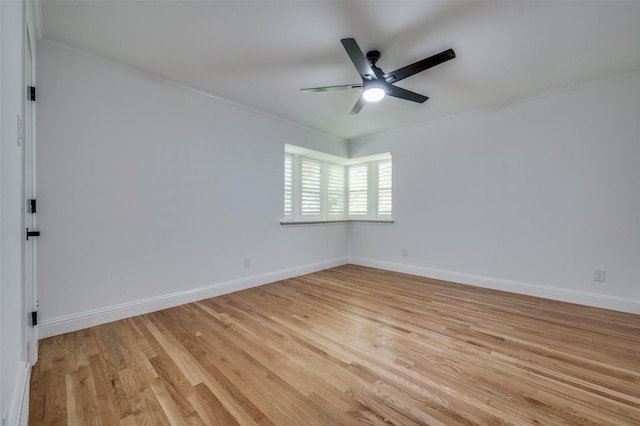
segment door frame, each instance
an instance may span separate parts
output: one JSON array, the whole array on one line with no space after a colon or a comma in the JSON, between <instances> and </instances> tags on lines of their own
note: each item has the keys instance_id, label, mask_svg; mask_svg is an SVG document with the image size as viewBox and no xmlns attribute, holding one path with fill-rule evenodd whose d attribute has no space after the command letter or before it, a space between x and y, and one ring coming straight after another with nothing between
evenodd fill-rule
<instances>
[{"instance_id":1,"label":"door frame","mask_svg":"<svg viewBox=\"0 0 640 426\"><path fill-rule=\"evenodd\" d=\"M31 230L37 229L36 214L30 212L28 200L36 198L36 174L35 135L36 103L27 97L27 86L35 86L36 74L35 69L36 37L37 32L35 18L37 11L33 9L32 2L25 2L25 17L23 51L23 79L24 90L22 134L23 151L23 161L22 165L23 177L23 215L25 234L27 227ZM23 334L24 338L23 359L28 365L33 365L37 362L38 354L38 338L37 327L31 323L31 312L37 311L38 306L37 295L37 270L36 266L37 254L37 240L31 237L27 242L26 237L23 241Z\"/></svg>"}]
</instances>

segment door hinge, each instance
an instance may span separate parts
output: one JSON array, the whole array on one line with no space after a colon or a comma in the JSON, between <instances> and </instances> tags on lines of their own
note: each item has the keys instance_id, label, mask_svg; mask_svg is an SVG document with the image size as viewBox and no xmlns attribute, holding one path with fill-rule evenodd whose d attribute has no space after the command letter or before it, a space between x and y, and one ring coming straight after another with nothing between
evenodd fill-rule
<instances>
[{"instance_id":1,"label":"door hinge","mask_svg":"<svg viewBox=\"0 0 640 426\"><path fill-rule=\"evenodd\" d=\"M28 100L32 101L36 101L36 88L33 86L28 86L27 89L27 96Z\"/></svg>"},{"instance_id":2,"label":"door hinge","mask_svg":"<svg viewBox=\"0 0 640 426\"><path fill-rule=\"evenodd\" d=\"M31 325L32 327L37 325L38 324L37 311L33 311L32 313L31 311Z\"/></svg>"},{"instance_id":3,"label":"door hinge","mask_svg":"<svg viewBox=\"0 0 640 426\"><path fill-rule=\"evenodd\" d=\"M32 214L35 214L37 210L36 207L36 199L29 199L28 202L28 212Z\"/></svg>"}]
</instances>

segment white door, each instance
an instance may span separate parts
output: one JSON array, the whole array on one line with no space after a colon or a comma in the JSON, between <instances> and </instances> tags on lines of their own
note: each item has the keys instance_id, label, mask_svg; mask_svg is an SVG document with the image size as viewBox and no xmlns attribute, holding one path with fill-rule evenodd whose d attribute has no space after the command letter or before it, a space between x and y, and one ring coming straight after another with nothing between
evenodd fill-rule
<instances>
[{"instance_id":1,"label":"white door","mask_svg":"<svg viewBox=\"0 0 640 426\"><path fill-rule=\"evenodd\" d=\"M24 204L25 232L24 259L24 307L25 319L23 323L25 338L24 358L27 363L33 365L37 360L37 335L31 321L31 313L37 311L36 288L36 237L27 237L27 231L33 232L37 230L36 216L37 208L36 203L36 212L32 212L32 204L31 200L35 200L35 154L34 143L35 111L35 102L31 100L29 88L34 86L34 77L32 43L29 27L27 25L25 45L25 104L23 149L24 161L23 165L24 175L23 179L25 200Z\"/></svg>"}]
</instances>

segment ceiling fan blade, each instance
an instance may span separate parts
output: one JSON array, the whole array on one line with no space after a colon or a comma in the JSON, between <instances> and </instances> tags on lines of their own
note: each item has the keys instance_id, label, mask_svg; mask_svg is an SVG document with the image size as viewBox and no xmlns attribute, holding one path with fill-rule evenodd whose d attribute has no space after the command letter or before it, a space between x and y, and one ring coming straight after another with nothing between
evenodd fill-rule
<instances>
[{"instance_id":1,"label":"ceiling fan blade","mask_svg":"<svg viewBox=\"0 0 640 426\"><path fill-rule=\"evenodd\" d=\"M361 94L357 101L350 113L352 115L358 114L363 107L367 102Z\"/></svg>"},{"instance_id":2,"label":"ceiling fan blade","mask_svg":"<svg viewBox=\"0 0 640 426\"><path fill-rule=\"evenodd\" d=\"M355 88L362 88L362 84L347 84L349 85L328 86L324 87L304 88L300 90L306 91L321 92L330 91L345 90Z\"/></svg>"},{"instance_id":3,"label":"ceiling fan blade","mask_svg":"<svg viewBox=\"0 0 640 426\"><path fill-rule=\"evenodd\" d=\"M387 86L386 95L390 96L411 101L419 103L425 102L429 97L404 89L390 84Z\"/></svg>"},{"instance_id":4,"label":"ceiling fan blade","mask_svg":"<svg viewBox=\"0 0 640 426\"><path fill-rule=\"evenodd\" d=\"M342 43L346 51L361 77L365 80L369 80L377 77L376 76L368 61L356 42L354 38L346 38L341 40Z\"/></svg>"},{"instance_id":5,"label":"ceiling fan blade","mask_svg":"<svg viewBox=\"0 0 640 426\"><path fill-rule=\"evenodd\" d=\"M451 48L437 54L401 68L384 75L385 80L389 83L394 83L430 68L452 59L456 57L455 53Z\"/></svg>"}]
</instances>

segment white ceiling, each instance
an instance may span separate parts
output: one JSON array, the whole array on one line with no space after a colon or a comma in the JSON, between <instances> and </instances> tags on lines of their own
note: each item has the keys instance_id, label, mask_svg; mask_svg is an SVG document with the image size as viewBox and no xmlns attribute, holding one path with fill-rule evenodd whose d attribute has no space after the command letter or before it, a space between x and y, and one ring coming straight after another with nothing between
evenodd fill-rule
<instances>
[{"instance_id":1,"label":"white ceiling","mask_svg":"<svg viewBox=\"0 0 640 426\"><path fill-rule=\"evenodd\" d=\"M640 2L602 2L373 1L65 1L42 0L43 38L136 68L233 102L346 139L354 138L470 110L486 107L623 74L640 72ZM402 87L431 97L423 105L392 98L366 105L359 115L348 114L359 95L359 90L320 93L300 92L300 88L362 82L339 40L346 37L354 37L364 52L377 49L383 53L378 65L387 72L453 47L458 58L397 83Z\"/></svg>"}]
</instances>

